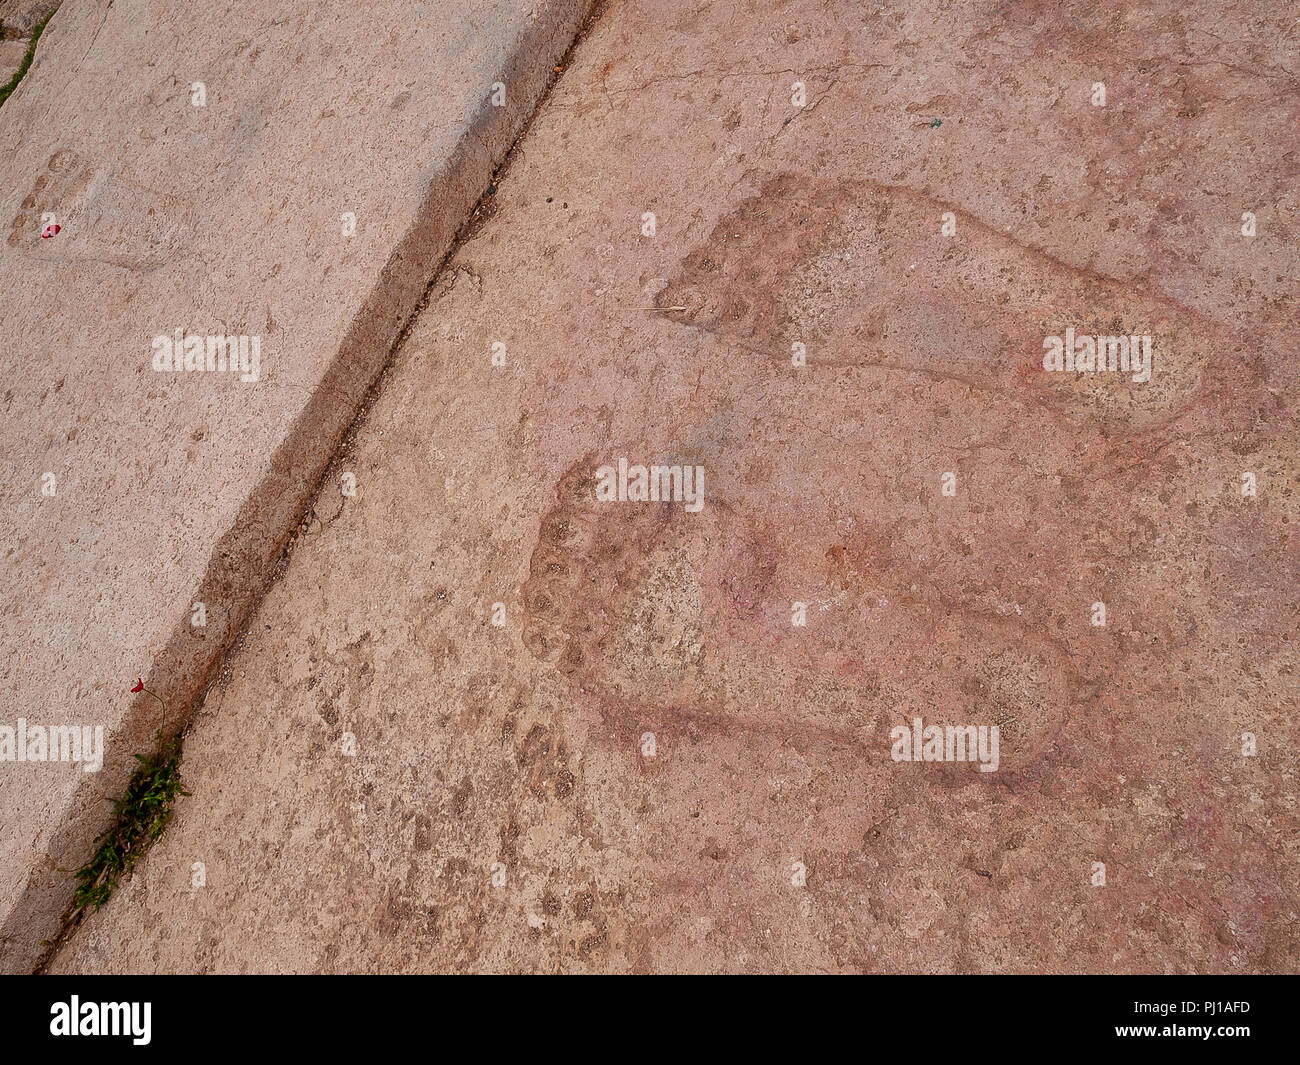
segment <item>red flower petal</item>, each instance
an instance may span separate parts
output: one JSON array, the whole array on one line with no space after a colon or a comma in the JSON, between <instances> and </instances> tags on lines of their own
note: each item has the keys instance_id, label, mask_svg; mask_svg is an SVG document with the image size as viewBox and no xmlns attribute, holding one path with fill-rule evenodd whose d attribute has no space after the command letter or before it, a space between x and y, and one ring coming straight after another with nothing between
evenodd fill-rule
<instances>
[{"instance_id":1,"label":"red flower petal","mask_svg":"<svg viewBox=\"0 0 1300 1065\"><path fill-rule=\"evenodd\" d=\"M144 687L142 678L137 678L137 682L135 686L131 689L130 689L132 693L137 693L143 691Z\"/></svg>"},{"instance_id":2,"label":"red flower petal","mask_svg":"<svg viewBox=\"0 0 1300 1065\"><path fill-rule=\"evenodd\" d=\"M44 228L41 233L41 237L44 239L48 239L60 232L61 226L52 223Z\"/></svg>"}]
</instances>

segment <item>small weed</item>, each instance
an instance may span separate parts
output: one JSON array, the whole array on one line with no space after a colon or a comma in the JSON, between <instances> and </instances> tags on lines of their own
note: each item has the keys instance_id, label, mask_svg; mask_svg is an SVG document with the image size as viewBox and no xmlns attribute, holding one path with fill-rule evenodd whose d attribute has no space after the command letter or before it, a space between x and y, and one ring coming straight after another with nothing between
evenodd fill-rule
<instances>
[{"instance_id":1,"label":"small weed","mask_svg":"<svg viewBox=\"0 0 1300 1065\"><path fill-rule=\"evenodd\" d=\"M163 741L160 731L158 748L152 755L135 755L140 765L131 777L124 796L114 801L117 823L101 838L103 842L89 863L76 873L79 884L74 897L74 909L79 911L90 905L97 911L108 900L121 878L130 872L135 863L161 835L172 817L174 802L178 795L189 795L182 788L179 771L180 747L177 737Z\"/></svg>"}]
</instances>

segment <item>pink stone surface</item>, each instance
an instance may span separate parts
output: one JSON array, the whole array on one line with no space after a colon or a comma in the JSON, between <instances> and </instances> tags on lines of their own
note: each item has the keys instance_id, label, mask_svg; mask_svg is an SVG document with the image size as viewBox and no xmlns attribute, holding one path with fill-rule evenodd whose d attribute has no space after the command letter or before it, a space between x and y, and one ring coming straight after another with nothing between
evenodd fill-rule
<instances>
[{"instance_id":1,"label":"pink stone surface","mask_svg":"<svg viewBox=\"0 0 1300 1065\"><path fill-rule=\"evenodd\" d=\"M79 765L0 761L0 971L31 970L72 898L73 877L111 821L111 807L158 726L178 727L210 686L354 416L464 220L530 115L583 16L580 0L483 0L471 6L392 0L160 3L149 0L64 0L41 36L31 68L0 110L0 555L0 727L102 728L103 768L84 774ZM258 341L259 365L247 374L155 372L153 341L181 329L192 336L247 337ZM511 96L496 107L492 86L504 77ZM6 3L1 19L38 6ZM130 689L138 676L161 699ZM196 602L205 605L205 624L193 625Z\"/></svg>"},{"instance_id":2,"label":"pink stone surface","mask_svg":"<svg viewBox=\"0 0 1300 1065\"><path fill-rule=\"evenodd\" d=\"M1099 8L1089 3L913 3L901 8L760 0L741 9L669 0L611 4L585 39L500 179L492 209L448 264L358 433L343 450L291 559L187 735L177 821L104 910L87 919L50 964L54 971L344 971L1293 972L1300 968L1297 922L1297 370L1298 42L1284 3L1225 14L1211 2ZM1152 379L1043 372L1043 340L1066 332L1153 337ZM596 502L595 468L618 462L703 465L705 506ZM1001 766L893 761L890 730L912 722L999 725Z\"/></svg>"}]
</instances>

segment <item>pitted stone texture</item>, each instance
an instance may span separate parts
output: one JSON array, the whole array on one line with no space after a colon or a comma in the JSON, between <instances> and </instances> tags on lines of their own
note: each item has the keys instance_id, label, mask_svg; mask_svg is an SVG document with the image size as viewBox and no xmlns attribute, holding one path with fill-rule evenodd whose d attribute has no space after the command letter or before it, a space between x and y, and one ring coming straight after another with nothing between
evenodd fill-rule
<instances>
[{"instance_id":1,"label":"pitted stone texture","mask_svg":"<svg viewBox=\"0 0 1300 1065\"><path fill-rule=\"evenodd\" d=\"M670 0L614 5L581 46L500 185L496 213L455 256L342 468L358 472L360 493L299 549L186 743L187 797L174 827L119 896L81 928L53 966L60 971L564 970L1274 972L1298 969L1295 653L1296 470L1294 41L1282 3L1225 18L1212 3L1101 10L1083 3L910 4L896 10L798 0L730 9ZM1044 374L1042 341L1065 330L1154 336L1153 382ZM892 761L890 730L919 716L928 724L1000 724L1001 767ZM595 468L618 462L705 467L705 508L595 501ZM207 888L190 888L192 861L207 862ZM1244 210L1264 221L1254 239L1240 235ZM1091 84L1106 79L1107 107L1090 105ZM1243 470L1257 474L1258 496L1241 495ZM793 82L806 83L807 107L790 106Z\"/></svg>"},{"instance_id":2,"label":"pitted stone texture","mask_svg":"<svg viewBox=\"0 0 1300 1065\"><path fill-rule=\"evenodd\" d=\"M66 0L44 31L30 72L0 111L0 365L0 467L5 487L0 547L7 568L0 605L5 662L0 675L4 724L102 724L108 748L104 772L92 776L66 765L0 763L0 968L30 969L71 897L72 877L107 824L109 805L161 718L157 702L129 691L140 676L163 701L175 728L210 684L221 653L240 628L372 380L577 31L583 0L490 0L470 6L367 2L166 5L133 0ZM256 382L228 373L156 373L152 341L176 331L261 338ZM195 602L206 606L206 627L190 626ZM491 103L496 82L507 85L505 105Z\"/></svg>"},{"instance_id":3,"label":"pitted stone texture","mask_svg":"<svg viewBox=\"0 0 1300 1065\"><path fill-rule=\"evenodd\" d=\"M60 0L0 0L0 23L3 27L7 36L13 33L29 38L40 21L60 6Z\"/></svg>"},{"instance_id":4,"label":"pitted stone texture","mask_svg":"<svg viewBox=\"0 0 1300 1065\"><path fill-rule=\"evenodd\" d=\"M19 39L0 40L0 85L6 84L18 70L25 55L28 44L27 40Z\"/></svg>"}]
</instances>

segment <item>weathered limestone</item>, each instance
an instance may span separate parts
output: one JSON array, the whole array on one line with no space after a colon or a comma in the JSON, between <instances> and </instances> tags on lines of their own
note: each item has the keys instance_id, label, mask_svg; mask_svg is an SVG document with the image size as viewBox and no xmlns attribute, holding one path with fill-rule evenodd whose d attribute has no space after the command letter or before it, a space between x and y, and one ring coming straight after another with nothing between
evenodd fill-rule
<instances>
[{"instance_id":1,"label":"weathered limestone","mask_svg":"<svg viewBox=\"0 0 1300 1065\"><path fill-rule=\"evenodd\" d=\"M368 389L452 242L575 36L586 0L489 0L472 4L288 0L190 5L66 0L44 31L32 69L0 112L0 370L0 470L3 474L0 724L104 726L107 746L102 772L88 775L72 764L0 761L0 968L30 969L72 895L70 871L85 861L133 762L160 723L178 726L207 686ZM199 336L260 338L258 373L155 371L153 341L179 330ZM130 691L140 676L165 706Z\"/></svg>"}]
</instances>

